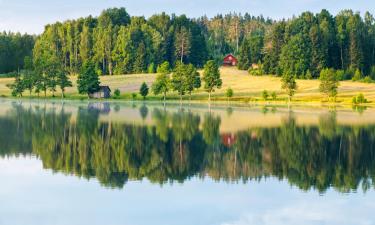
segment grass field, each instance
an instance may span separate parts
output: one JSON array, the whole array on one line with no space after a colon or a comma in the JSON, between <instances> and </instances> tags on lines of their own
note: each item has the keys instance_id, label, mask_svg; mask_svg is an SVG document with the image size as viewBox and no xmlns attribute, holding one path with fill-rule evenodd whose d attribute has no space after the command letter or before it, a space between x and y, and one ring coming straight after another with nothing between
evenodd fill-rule
<instances>
[{"instance_id":1,"label":"grass field","mask_svg":"<svg viewBox=\"0 0 375 225\"><path fill-rule=\"evenodd\" d=\"M223 81L223 87L212 95L214 100L226 100L225 95L226 88L231 87L234 91L234 95L233 100L244 101L262 101L262 91L266 90L270 92L276 91L279 101L283 101L287 98L281 87L281 82L279 77L269 76L251 76L245 71L241 71L234 68L221 68L221 74ZM126 75L104 76L100 77L102 85L108 85L112 90L119 89L122 94L122 98L130 98L130 94L135 92L137 93L142 82L146 82L150 87L156 76L155 74L133 74L131 75ZM371 84L348 81L340 82L337 101L343 103L351 103L352 97L362 92L369 101L375 103L375 84ZM294 99L295 102L321 102L326 99L319 91L319 80L297 80L298 89ZM0 96L10 96L10 91L5 85L13 81L13 78L0 78ZM85 96L78 95L76 87L76 77L70 77L75 86L67 89L66 93L68 97L75 98L84 98ZM207 99L207 93L202 89L193 92L193 100L203 100ZM177 99L178 97L176 93L169 93L169 99ZM155 99L151 92L149 98ZM25 92L25 96L29 95Z\"/></svg>"}]
</instances>

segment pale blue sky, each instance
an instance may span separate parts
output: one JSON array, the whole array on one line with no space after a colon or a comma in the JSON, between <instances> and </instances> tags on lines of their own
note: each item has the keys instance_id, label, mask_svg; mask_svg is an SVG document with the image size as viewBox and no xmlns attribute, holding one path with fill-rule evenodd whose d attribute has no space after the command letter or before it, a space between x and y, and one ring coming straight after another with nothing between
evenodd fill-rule
<instances>
[{"instance_id":1,"label":"pale blue sky","mask_svg":"<svg viewBox=\"0 0 375 225\"><path fill-rule=\"evenodd\" d=\"M362 13L366 11L375 12L375 0L0 0L0 30L7 30L34 33L38 33L42 32L44 25L50 23L63 20L91 15L97 15L105 8L122 6L127 8L128 12L132 15L143 15L147 17L155 13L163 12L181 14L186 14L192 17L197 17L202 15L206 15L210 17L218 13L239 12L243 13L248 12L253 15L262 15L277 19L297 15L306 10L317 12L324 8L335 14L340 10L349 8Z\"/></svg>"}]
</instances>

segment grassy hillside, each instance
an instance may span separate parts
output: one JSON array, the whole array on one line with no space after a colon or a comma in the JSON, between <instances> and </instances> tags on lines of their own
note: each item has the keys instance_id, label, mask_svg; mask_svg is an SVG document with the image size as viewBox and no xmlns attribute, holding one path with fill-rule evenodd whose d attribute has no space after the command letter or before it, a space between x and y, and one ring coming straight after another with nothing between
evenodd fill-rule
<instances>
[{"instance_id":1,"label":"grassy hillside","mask_svg":"<svg viewBox=\"0 0 375 225\"><path fill-rule=\"evenodd\" d=\"M241 71L234 68L221 68L221 72L224 86L213 95L216 100L225 100L225 91L229 86L233 89L235 94L233 100L252 101L261 100L261 94L263 90L272 91L277 92L279 101L283 101L286 97L285 93L281 89L281 83L280 78L272 76L251 76L245 71ZM113 90L120 89L124 98L129 98L131 93L138 92L140 85L144 81L151 85L156 76L155 74L135 74L131 75L103 76L100 78L103 85L108 85ZM353 96L362 92L369 101L375 102L375 84L370 84L348 81L340 82L338 101L343 102L350 103ZM298 89L294 101L320 102L325 99L319 91L319 80L297 80ZM12 78L0 78L0 95L5 96L10 96L10 91L5 85L12 82ZM79 97L75 85L76 77L71 77L75 87L66 89L68 97ZM198 100L206 99L207 93L202 89L194 92L193 99ZM168 98L173 99L178 97L175 93L170 93ZM151 93L150 98L155 98ZM25 97L29 94L25 92Z\"/></svg>"}]
</instances>

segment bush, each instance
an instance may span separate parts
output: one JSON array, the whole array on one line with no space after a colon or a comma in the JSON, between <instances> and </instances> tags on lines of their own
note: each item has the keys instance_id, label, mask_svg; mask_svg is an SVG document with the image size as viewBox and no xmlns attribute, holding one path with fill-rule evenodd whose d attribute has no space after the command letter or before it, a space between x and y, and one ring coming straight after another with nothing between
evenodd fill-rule
<instances>
[{"instance_id":1,"label":"bush","mask_svg":"<svg viewBox=\"0 0 375 225\"><path fill-rule=\"evenodd\" d=\"M359 94L355 97L353 97L352 102L354 104L359 104L368 103L368 101L362 93Z\"/></svg>"},{"instance_id":2,"label":"bush","mask_svg":"<svg viewBox=\"0 0 375 225\"><path fill-rule=\"evenodd\" d=\"M262 92L262 96L264 100L267 100L269 96L269 94L267 90L265 90Z\"/></svg>"},{"instance_id":3,"label":"bush","mask_svg":"<svg viewBox=\"0 0 375 225\"><path fill-rule=\"evenodd\" d=\"M353 78L352 76L352 81L358 81L362 79L362 75L359 69L358 68L355 72Z\"/></svg>"},{"instance_id":4,"label":"bush","mask_svg":"<svg viewBox=\"0 0 375 225\"><path fill-rule=\"evenodd\" d=\"M232 88L229 87L226 91L226 96L228 99L233 97L234 93Z\"/></svg>"},{"instance_id":5,"label":"bush","mask_svg":"<svg viewBox=\"0 0 375 225\"><path fill-rule=\"evenodd\" d=\"M259 76L264 75L264 72L261 65L259 68L254 68L250 67L248 71L249 74L255 76Z\"/></svg>"},{"instance_id":6,"label":"bush","mask_svg":"<svg viewBox=\"0 0 375 225\"><path fill-rule=\"evenodd\" d=\"M274 101L277 99L277 95L275 91L274 90L271 94L272 101L273 99Z\"/></svg>"},{"instance_id":7,"label":"bush","mask_svg":"<svg viewBox=\"0 0 375 225\"><path fill-rule=\"evenodd\" d=\"M355 71L353 69L349 69L345 71L344 75L343 80L349 80L353 78Z\"/></svg>"},{"instance_id":8,"label":"bush","mask_svg":"<svg viewBox=\"0 0 375 225\"><path fill-rule=\"evenodd\" d=\"M137 96L137 93L132 93L132 99L135 100Z\"/></svg>"},{"instance_id":9,"label":"bush","mask_svg":"<svg viewBox=\"0 0 375 225\"><path fill-rule=\"evenodd\" d=\"M311 70L307 70L307 71L304 77L305 79L309 80L313 79L312 75L310 71Z\"/></svg>"},{"instance_id":10,"label":"bush","mask_svg":"<svg viewBox=\"0 0 375 225\"><path fill-rule=\"evenodd\" d=\"M367 83L373 83L374 81L370 76L366 76L363 80L362 78L362 82Z\"/></svg>"},{"instance_id":11,"label":"bush","mask_svg":"<svg viewBox=\"0 0 375 225\"><path fill-rule=\"evenodd\" d=\"M336 73L336 77L338 81L343 81L345 78L345 71L343 70L337 70Z\"/></svg>"},{"instance_id":12,"label":"bush","mask_svg":"<svg viewBox=\"0 0 375 225\"><path fill-rule=\"evenodd\" d=\"M147 72L148 70L148 73L155 73L155 65L156 64L152 63L148 66Z\"/></svg>"},{"instance_id":13,"label":"bush","mask_svg":"<svg viewBox=\"0 0 375 225\"><path fill-rule=\"evenodd\" d=\"M115 89L114 94L114 98L116 99L120 98L121 93L119 89Z\"/></svg>"}]
</instances>

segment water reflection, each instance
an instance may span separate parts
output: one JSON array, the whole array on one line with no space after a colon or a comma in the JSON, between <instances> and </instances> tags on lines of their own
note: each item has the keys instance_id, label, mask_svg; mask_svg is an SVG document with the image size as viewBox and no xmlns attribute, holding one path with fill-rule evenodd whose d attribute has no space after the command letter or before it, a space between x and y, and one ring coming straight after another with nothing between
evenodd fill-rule
<instances>
[{"instance_id":1,"label":"water reflection","mask_svg":"<svg viewBox=\"0 0 375 225\"><path fill-rule=\"evenodd\" d=\"M223 130L223 120L225 116L235 120L235 110L231 108L224 108L224 114L215 114L214 109L208 112L187 108L178 108L171 110L162 107L148 107L144 104L127 106L113 105L106 103L93 103L68 108L64 105L38 104L23 104L11 103L0 117L0 156L36 155L43 163L44 168L89 179L95 177L106 187L122 188L128 180L139 180L146 178L154 183L181 182L193 177L204 177L208 176L217 181L238 182L258 181L268 177L284 179L303 190L315 189L322 193L332 186L339 192L356 191L359 187L365 191L374 186L375 164L375 124L359 125L343 125L337 123L337 113L333 111L320 114L316 123L302 125L297 122L298 118L295 113L289 112L282 116L282 122L276 126L257 126L235 131ZM134 115L121 113L124 108L136 112L141 119L140 123L131 122ZM116 111L120 117L130 118L129 122L113 119ZM276 108L269 108L266 113L277 114ZM111 120L104 120L103 116L110 116ZM263 115L265 109L260 108L259 113Z\"/></svg>"}]
</instances>

